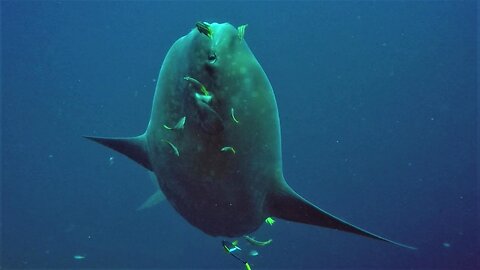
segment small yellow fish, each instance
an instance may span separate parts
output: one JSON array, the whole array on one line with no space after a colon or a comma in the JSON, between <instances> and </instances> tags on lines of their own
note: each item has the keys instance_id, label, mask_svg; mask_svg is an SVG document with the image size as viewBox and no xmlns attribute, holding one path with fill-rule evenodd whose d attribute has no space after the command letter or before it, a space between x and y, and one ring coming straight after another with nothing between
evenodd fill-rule
<instances>
[{"instance_id":1,"label":"small yellow fish","mask_svg":"<svg viewBox=\"0 0 480 270\"><path fill-rule=\"evenodd\" d=\"M224 152L229 151L233 153L234 154L236 154L236 150L232 147L228 146L224 147L220 150L220 151Z\"/></svg>"},{"instance_id":2,"label":"small yellow fish","mask_svg":"<svg viewBox=\"0 0 480 270\"><path fill-rule=\"evenodd\" d=\"M174 144L167 140L162 139L162 141L166 143L171 147L174 152L175 155L178 156L179 156L179 151L178 149Z\"/></svg>"},{"instance_id":3,"label":"small yellow fish","mask_svg":"<svg viewBox=\"0 0 480 270\"><path fill-rule=\"evenodd\" d=\"M238 124L239 122L235 116L234 108L231 108L231 116L234 122Z\"/></svg>"},{"instance_id":4,"label":"small yellow fish","mask_svg":"<svg viewBox=\"0 0 480 270\"><path fill-rule=\"evenodd\" d=\"M163 125L164 128L170 130L176 130L183 129L185 124L186 118L185 116L181 118L174 127L170 127L166 125Z\"/></svg>"},{"instance_id":5,"label":"small yellow fish","mask_svg":"<svg viewBox=\"0 0 480 270\"><path fill-rule=\"evenodd\" d=\"M204 22L197 22L196 25L197 28L200 33L204 34L210 38L214 37L213 36L213 32L212 29L211 29L209 24Z\"/></svg>"},{"instance_id":6,"label":"small yellow fish","mask_svg":"<svg viewBox=\"0 0 480 270\"><path fill-rule=\"evenodd\" d=\"M209 93L204 85L196 79L188 76L185 76L184 79L185 80L193 84L194 84L199 87L203 95L208 96L211 94Z\"/></svg>"},{"instance_id":7,"label":"small yellow fish","mask_svg":"<svg viewBox=\"0 0 480 270\"><path fill-rule=\"evenodd\" d=\"M240 40L243 40L245 33L246 27L249 25L247 24L243 25L242 25L238 27L237 28L238 32L238 36Z\"/></svg>"},{"instance_id":8,"label":"small yellow fish","mask_svg":"<svg viewBox=\"0 0 480 270\"><path fill-rule=\"evenodd\" d=\"M260 241L253 238L247 235L245 235L244 238L246 241L253 245L258 246L265 246L271 244L273 240L271 239L270 239L266 241Z\"/></svg>"},{"instance_id":9,"label":"small yellow fish","mask_svg":"<svg viewBox=\"0 0 480 270\"><path fill-rule=\"evenodd\" d=\"M268 217L265 221L266 223L272 226L276 221L271 217Z\"/></svg>"}]
</instances>

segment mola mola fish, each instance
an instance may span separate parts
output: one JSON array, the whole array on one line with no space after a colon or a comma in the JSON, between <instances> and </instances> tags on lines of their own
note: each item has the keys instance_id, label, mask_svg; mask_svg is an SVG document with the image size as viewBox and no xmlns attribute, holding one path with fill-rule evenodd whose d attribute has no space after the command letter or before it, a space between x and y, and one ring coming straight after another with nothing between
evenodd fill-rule
<instances>
[{"instance_id":1,"label":"mola mola fish","mask_svg":"<svg viewBox=\"0 0 480 270\"><path fill-rule=\"evenodd\" d=\"M319 208L297 194L285 181L282 170L281 136L278 110L272 87L264 71L244 40L245 25L236 28L229 24L198 22L195 28L175 42L168 52L161 67L156 86L150 120L144 134L134 137L113 138L99 137L85 137L124 154L155 174L161 190L174 209L191 224L209 235L232 237L242 236L257 230L268 217L276 217L286 220L339 230L387 242L407 248L411 247L374 234L351 224Z\"/></svg>"}]
</instances>

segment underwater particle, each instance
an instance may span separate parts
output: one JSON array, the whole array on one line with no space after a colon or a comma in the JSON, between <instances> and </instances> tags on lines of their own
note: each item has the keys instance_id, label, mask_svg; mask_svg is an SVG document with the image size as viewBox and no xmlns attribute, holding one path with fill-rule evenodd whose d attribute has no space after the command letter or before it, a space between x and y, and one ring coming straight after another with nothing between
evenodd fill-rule
<instances>
[{"instance_id":1,"label":"underwater particle","mask_svg":"<svg viewBox=\"0 0 480 270\"><path fill-rule=\"evenodd\" d=\"M257 250L250 250L249 253L250 256L258 256L259 254Z\"/></svg>"},{"instance_id":2,"label":"underwater particle","mask_svg":"<svg viewBox=\"0 0 480 270\"><path fill-rule=\"evenodd\" d=\"M442 246L445 248L450 248L451 244L447 242L443 242L445 243L442 243Z\"/></svg>"},{"instance_id":3,"label":"underwater particle","mask_svg":"<svg viewBox=\"0 0 480 270\"><path fill-rule=\"evenodd\" d=\"M72 232L75 228L75 224L71 223L69 223L64 230L65 234L66 233Z\"/></svg>"},{"instance_id":4,"label":"underwater particle","mask_svg":"<svg viewBox=\"0 0 480 270\"><path fill-rule=\"evenodd\" d=\"M72 257L76 260L82 260L86 258L86 256L82 255L77 255L79 254L75 255Z\"/></svg>"},{"instance_id":5,"label":"underwater particle","mask_svg":"<svg viewBox=\"0 0 480 270\"><path fill-rule=\"evenodd\" d=\"M49 154L48 157L49 158L53 158L53 154Z\"/></svg>"},{"instance_id":6,"label":"underwater particle","mask_svg":"<svg viewBox=\"0 0 480 270\"><path fill-rule=\"evenodd\" d=\"M112 155L109 159L109 164L110 166L114 164L114 158Z\"/></svg>"}]
</instances>

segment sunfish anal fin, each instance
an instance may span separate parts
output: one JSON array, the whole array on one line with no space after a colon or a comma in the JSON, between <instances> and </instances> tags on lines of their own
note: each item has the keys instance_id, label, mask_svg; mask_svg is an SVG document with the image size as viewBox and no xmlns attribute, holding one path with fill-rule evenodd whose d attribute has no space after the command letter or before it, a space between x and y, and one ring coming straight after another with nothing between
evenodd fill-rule
<instances>
[{"instance_id":1,"label":"sunfish anal fin","mask_svg":"<svg viewBox=\"0 0 480 270\"><path fill-rule=\"evenodd\" d=\"M267 199L267 210L268 214L280 218L291 221L324 227L351 233L378 240L387 242L408 249L416 250L417 248L396 242L369 232L345 221L317 207L293 191L286 183L285 185L275 192L271 194Z\"/></svg>"},{"instance_id":2,"label":"sunfish anal fin","mask_svg":"<svg viewBox=\"0 0 480 270\"><path fill-rule=\"evenodd\" d=\"M136 210L139 211L149 208L150 208L166 200L165 196L161 190L156 176L152 171L148 172L149 176L150 179L156 190L156 192L149 197L143 204L139 206Z\"/></svg>"},{"instance_id":3,"label":"sunfish anal fin","mask_svg":"<svg viewBox=\"0 0 480 270\"><path fill-rule=\"evenodd\" d=\"M165 200L165 196L161 190L159 189L146 200L142 205L137 208L137 211L140 211L145 209L150 208L160 203Z\"/></svg>"}]
</instances>

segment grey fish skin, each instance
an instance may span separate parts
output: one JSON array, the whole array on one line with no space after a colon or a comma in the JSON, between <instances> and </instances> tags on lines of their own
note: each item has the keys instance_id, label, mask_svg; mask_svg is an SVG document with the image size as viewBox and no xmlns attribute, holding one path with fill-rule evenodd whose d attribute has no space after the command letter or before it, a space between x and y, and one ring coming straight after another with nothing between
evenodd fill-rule
<instances>
[{"instance_id":1,"label":"grey fish skin","mask_svg":"<svg viewBox=\"0 0 480 270\"><path fill-rule=\"evenodd\" d=\"M277 108L272 88L263 70L245 42L238 39L238 30L228 24L210 24L213 34L211 38L194 29L175 43L167 54L159 75L150 123L147 129L146 136L149 148L151 152L149 156L164 192L171 203L188 221L210 235L229 236L239 236L256 230L268 215L266 211L264 201L271 188L276 182L282 166L281 161L280 129ZM182 132L171 133L159 127L163 124L184 115L189 119ZM199 86L184 79L187 75L203 84L213 98L208 104L195 99L195 94L201 94ZM158 143L159 139L167 139L176 145L180 152L180 159L172 157L163 144ZM239 125L231 119L231 108L235 108L236 116L243 121ZM236 155L220 150L227 145L236 148Z\"/></svg>"},{"instance_id":2,"label":"grey fish skin","mask_svg":"<svg viewBox=\"0 0 480 270\"><path fill-rule=\"evenodd\" d=\"M267 217L274 216L284 219L348 232L383 241L407 248L413 248L376 235L353 225L336 217L308 202L290 188L283 177L282 164L280 126L277 106L271 85L265 73L243 38L239 38L239 31L230 24L201 23L201 30L195 28L175 42L165 57L157 82L150 120L145 133L139 136L130 138L108 138L86 137L126 155L156 174L161 189L172 206L190 223L209 235L235 237L248 234L258 229ZM183 117L188 119L182 129L165 129L164 124L175 122ZM222 151L228 148L235 151Z\"/></svg>"}]
</instances>

